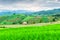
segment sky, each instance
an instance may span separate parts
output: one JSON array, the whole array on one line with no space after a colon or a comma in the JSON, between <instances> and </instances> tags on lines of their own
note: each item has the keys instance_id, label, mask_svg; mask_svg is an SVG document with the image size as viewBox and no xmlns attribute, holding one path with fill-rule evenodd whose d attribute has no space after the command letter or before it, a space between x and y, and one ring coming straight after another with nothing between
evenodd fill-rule
<instances>
[{"instance_id":1,"label":"sky","mask_svg":"<svg viewBox=\"0 0 60 40\"><path fill-rule=\"evenodd\" d=\"M55 9L60 8L60 0L0 0L0 10L27 10L34 11L47 10Z\"/></svg>"}]
</instances>

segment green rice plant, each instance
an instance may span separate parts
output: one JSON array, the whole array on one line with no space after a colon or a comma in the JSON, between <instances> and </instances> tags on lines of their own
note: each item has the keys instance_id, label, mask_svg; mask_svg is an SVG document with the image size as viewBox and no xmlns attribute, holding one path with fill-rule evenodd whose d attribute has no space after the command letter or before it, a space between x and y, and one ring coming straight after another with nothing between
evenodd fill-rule
<instances>
[{"instance_id":1,"label":"green rice plant","mask_svg":"<svg viewBox=\"0 0 60 40\"><path fill-rule=\"evenodd\" d=\"M30 26L25 27L15 28L6 28L0 29L0 40L60 40L60 24L56 24L52 25L42 26L37 26L31 27L33 26L28 27Z\"/></svg>"}]
</instances>

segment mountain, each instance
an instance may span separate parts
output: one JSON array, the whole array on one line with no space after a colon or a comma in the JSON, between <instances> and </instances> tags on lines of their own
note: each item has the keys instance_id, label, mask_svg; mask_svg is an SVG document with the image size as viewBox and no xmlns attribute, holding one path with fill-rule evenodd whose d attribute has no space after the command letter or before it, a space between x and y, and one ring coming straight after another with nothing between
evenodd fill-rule
<instances>
[{"instance_id":1,"label":"mountain","mask_svg":"<svg viewBox=\"0 0 60 40\"><path fill-rule=\"evenodd\" d=\"M40 11L34 13L34 14L39 15L51 15L60 14L60 9L54 9L52 10Z\"/></svg>"},{"instance_id":2,"label":"mountain","mask_svg":"<svg viewBox=\"0 0 60 40\"><path fill-rule=\"evenodd\" d=\"M34 23L32 24L37 23L41 23L45 22L43 23L50 22L54 22L60 20L60 9L54 9L52 10L40 11L35 12L24 10L6 10L0 11L0 24L9 24L7 25L12 24L22 24L24 22L28 22L26 23L30 24ZM8 16L1 16L3 15L10 15ZM13 14L13 15L12 16L12 14ZM16 16L16 14L17 14L17 15ZM45 16L46 15L48 16Z\"/></svg>"},{"instance_id":3,"label":"mountain","mask_svg":"<svg viewBox=\"0 0 60 40\"><path fill-rule=\"evenodd\" d=\"M38 16L39 15L51 15L60 14L60 9L52 9L54 10L50 10L38 11L35 12L26 10L4 10L0 11L0 16L5 15L11 15L15 13L16 14L21 14L30 15L34 16L34 15Z\"/></svg>"},{"instance_id":4,"label":"mountain","mask_svg":"<svg viewBox=\"0 0 60 40\"><path fill-rule=\"evenodd\" d=\"M31 14L32 12L33 11L23 10L3 10L0 12L0 16L5 15L11 15L15 13L16 14Z\"/></svg>"}]
</instances>

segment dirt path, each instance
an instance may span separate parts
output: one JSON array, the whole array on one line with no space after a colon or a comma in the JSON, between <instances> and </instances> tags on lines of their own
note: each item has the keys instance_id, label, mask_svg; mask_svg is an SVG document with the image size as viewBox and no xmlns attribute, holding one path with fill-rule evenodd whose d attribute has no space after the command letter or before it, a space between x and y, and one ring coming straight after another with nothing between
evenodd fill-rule
<instances>
[{"instance_id":1,"label":"dirt path","mask_svg":"<svg viewBox=\"0 0 60 40\"><path fill-rule=\"evenodd\" d=\"M40 26L51 25L56 24L60 24L60 21L56 22L52 22L48 23L39 23L35 24L25 25L0 25L0 27L12 28L24 27L28 26L28 27L32 26L32 27L36 26Z\"/></svg>"}]
</instances>

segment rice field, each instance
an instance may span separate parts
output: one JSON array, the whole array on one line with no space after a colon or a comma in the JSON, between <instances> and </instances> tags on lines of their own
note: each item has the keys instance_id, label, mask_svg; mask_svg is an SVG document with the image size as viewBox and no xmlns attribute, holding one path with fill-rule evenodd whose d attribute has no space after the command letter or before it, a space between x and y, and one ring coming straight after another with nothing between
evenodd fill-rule
<instances>
[{"instance_id":1,"label":"rice field","mask_svg":"<svg viewBox=\"0 0 60 40\"><path fill-rule=\"evenodd\" d=\"M60 24L54 24L52 25L39 26L31 26L23 27L23 26L19 28L4 28L0 29L0 40L60 40Z\"/></svg>"}]
</instances>

